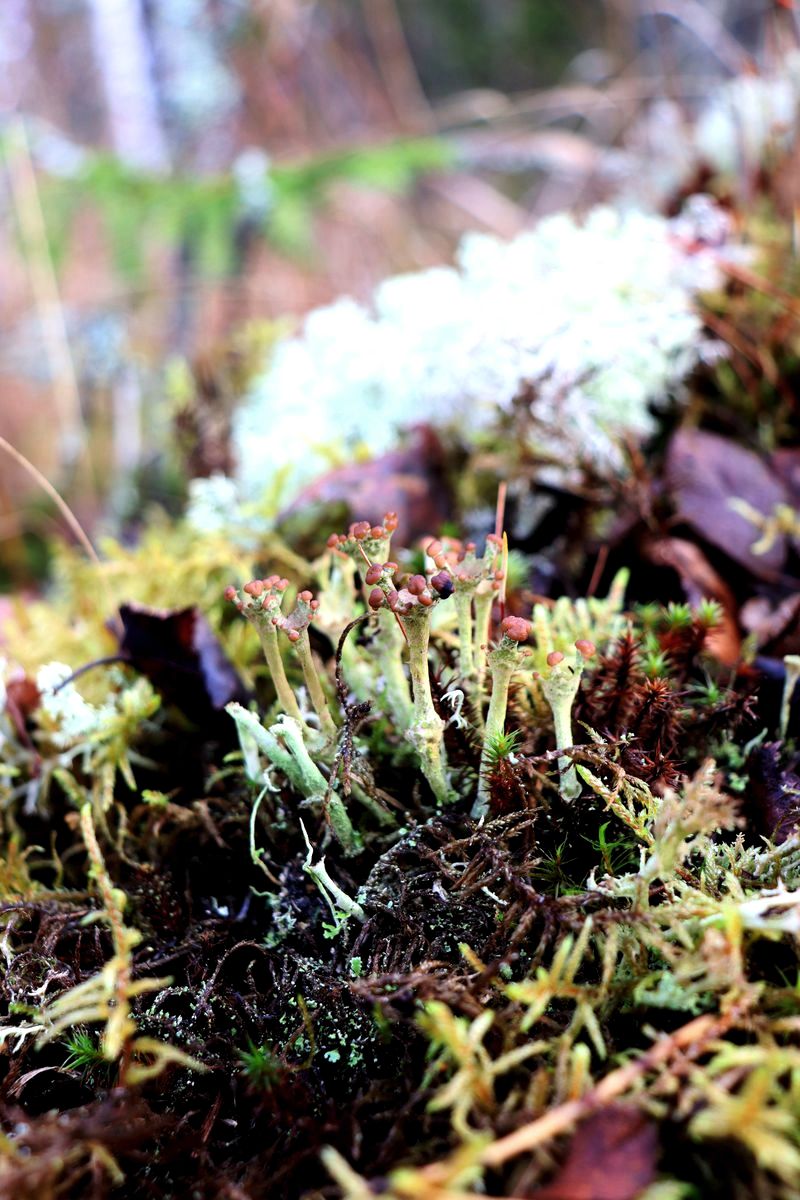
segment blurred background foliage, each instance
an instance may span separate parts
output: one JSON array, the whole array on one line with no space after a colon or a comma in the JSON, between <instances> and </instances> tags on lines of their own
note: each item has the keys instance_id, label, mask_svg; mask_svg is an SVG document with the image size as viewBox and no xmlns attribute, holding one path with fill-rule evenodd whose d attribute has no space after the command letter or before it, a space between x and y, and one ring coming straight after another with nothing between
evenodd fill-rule
<instances>
[{"instance_id":1,"label":"blurred background foliage","mask_svg":"<svg viewBox=\"0 0 800 1200\"><path fill-rule=\"evenodd\" d=\"M347 293L363 299L384 275L449 262L462 233L472 228L512 237L539 216L566 206L583 208L616 192L628 173L646 190L646 163L667 104L674 133L721 81L748 70L797 33L793 7L764 0L418 0L3 0L0 10L0 244L5 265L0 290L0 431L64 491L85 523L119 529L150 499L176 509L183 496L185 470L171 433L182 403L165 386L165 372L177 357L189 363L199 394L230 382L241 331L257 327L261 346L275 334L271 323ZM55 516L23 473L5 461L0 464L0 560L5 583L36 577Z\"/></svg>"}]
</instances>

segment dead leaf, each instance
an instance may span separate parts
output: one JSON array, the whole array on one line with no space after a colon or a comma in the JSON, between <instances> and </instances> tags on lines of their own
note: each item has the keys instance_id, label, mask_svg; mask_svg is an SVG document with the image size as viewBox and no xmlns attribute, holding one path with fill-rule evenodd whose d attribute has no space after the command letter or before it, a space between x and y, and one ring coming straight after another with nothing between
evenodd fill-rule
<instances>
[{"instance_id":1,"label":"dead leaf","mask_svg":"<svg viewBox=\"0 0 800 1200\"><path fill-rule=\"evenodd\" d=\"M30 747L31 743L27 728L27 720L35 710L39 707L41 696L37 685L33 679L26 675L21 675L10 680L6 685L6 698L5 707L22 742Z\"/></svg>"},{"instance_id":2,"label":"dead leaf","mask_svg":"<svg viewBox=\"0 0 800 1200\"><path fill-rule=\"evenodd\" d=\"M787 538L780 534L764 553L755 554L752 549L762 533L759 527L731 507L730 500L743 500L764 517L771 515L777 504L787 502L786 490L771 465L757 454L720 435L697 430L677 431L669 445L665 466L665 480L679 520L688 525L707 542L716 547L759 579L773 579L784 563L787 549Z\"/></svg>"},{"instance_id":3,"label":"dead leaf","mask_svg":"<svg viewBox=\"0 0 800 1200\"><path fill-rule=\"evenodd\" d=\"M405 446L367 462L351 464L322 475L303 490L283 516L301 513L311 505L322 506L346 505L350 518L379 523L387 511L398 513L397 543L410 546L418 538L437 532L451 514L444 468L445 455L442 443L430 427L422 425L412 428Z\"/></svg>"},{"instance_id":4,"label":"dead leaf","mask_svg":"<svg viewBox=\"0 0 800 1200\"><path fill-rule=\"evenodd\" d=\"M207 622L195 606L180 610L159 610L140 605L129 604L121 606L119 611L124 630L120 643L120 652L135 668L148 677L159 691L189 716L210 709L219 710L232 700L246 700L246 689Z\"/></svg>"},{"instance_id":5,"label":"dead leaf","mask_svg":"<svg viewBox=\"0 0 800 1200\"><path fill-rule=\"evenodd\" d=\"M656 1124L637 1109L620 1105L607 1108L593 1115L580 1125L574 1135L565 1161L555 1178L548 1184L534 1193L534 1200L634 1200L655 1179L659 1148Z\"/></svg>"}]
</instances>

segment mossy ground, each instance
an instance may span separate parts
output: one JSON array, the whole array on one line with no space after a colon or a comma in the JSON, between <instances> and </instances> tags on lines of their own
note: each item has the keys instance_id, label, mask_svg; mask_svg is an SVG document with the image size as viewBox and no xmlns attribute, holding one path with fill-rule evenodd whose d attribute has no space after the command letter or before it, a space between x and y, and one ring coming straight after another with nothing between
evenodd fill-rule
<instances>
[{"instance_id":1,"label":"mossy ground","mask_svg":"<svg viewBox=\"0 0 800 1200\"><path fill-rule=\"evenodd\" d=\"M533 618L532 662L512 676L504 740L491 747L485 817L474 818L488 689L461 678L456 618L438 601L429 661L432 703L444 729L450 801L438 804L383 689L386 644L365 620L342 632L365 608L354 574L338 574L323 522L300 555L274 534L250 555L178 527L152 526L134 550L107 544L100 569L63 551L47 598L22 602L4 632L6 656L29 674L7 672L0 726L0 1015L7 1034L0 1060L0 1195L15 1200L52 1197L417 1197L438 1200L467 1193L560 1200L674 1200L684 1197L790 1200L800 1194L800 957L800 837L796 831L797 705L782 709L787 656L799 652L797 532L776 527L777 566L752 549L763 530L743 520L735 545L717 525L728 499L746 495L767 526L774 515L743 470L733 486L719 465L766 414L783 414L754 462L779 474L797 434L795 419L765 381L730 407L715 367L700 380L684 427L667 435L619 491L545 489L551 514L526 533L521 511L532 463L513 462L509 526L522 557L512 560L506 611ZM274 732L279 714L254 631L221 599L224 583L277 569L296 587L321 586L322 604L310 644L340 732L335 746L304 731L329 790L316 796L239 740L226 701L250 705ZM579 796L565 797L542 678L557 657L591 635L599 652L587 658L572 717ZM108 707L88 733L70 735L32 683L39 664L59 658L75 669L113 655L76 682L87 702ZM715 508L699 502L685 469L693 421L717 442L703 469L716 487ZM726 316L766 338L763 294L747 307L734 287ZM52 1035L65 994L98 979L91 1004ZM358 836L349 847L332 835L331 796L342 801ZM110 1054L107 1030L126 1005L135 1027ZM345 901L331 902L311 870L322 856ZM284 644L285 670L308 718L301 670ZM602 604L619 568L629 571L627 599ZM422 569L418 546L396 549L402 572ZM466 509L491 482L478 468L468 479ZM789 469L783 471L786 502L798 506Z\"/></svg>"}]
</instances>

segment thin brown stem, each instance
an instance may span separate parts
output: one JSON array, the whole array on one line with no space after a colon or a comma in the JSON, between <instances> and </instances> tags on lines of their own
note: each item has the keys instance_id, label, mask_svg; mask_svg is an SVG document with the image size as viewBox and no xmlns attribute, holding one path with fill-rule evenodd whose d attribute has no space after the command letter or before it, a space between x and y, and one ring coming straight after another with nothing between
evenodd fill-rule
<instances>
[{"instance_id":1,"label":"thin brown stem","mask_svg":"<svg viewBox=\"0 0 800 1200\"><path fill-rule=\"evenodd\" d=\"M694 1019L669 1036L657 1041L653 1047L638 1058L610 1073L583 1097L562 1104L486 1147L480 1159L486 1166L497 1167L520 1154L529 1152L569 1130L573 1124L623 1094L642 1075L665 1062L677 1051L687 1049L695 1045L704 1045L727 1030L733 1022L733 1013L720 1018L707 1014Z\"/></svg>"},{"instance_id":2,"label":"thin brown stem","mask_svg":"<svg viewBox=\"0 0 800 1200\"><path fill-rule=\"evenodd\" d=\"M0 448L30 475L56 505L67 524L89 557L99 567L103 566L88 536L83 529L77 518L55 488L49 481L27 458L2 436L0 436Z\"/></svg>"}]
</instances>

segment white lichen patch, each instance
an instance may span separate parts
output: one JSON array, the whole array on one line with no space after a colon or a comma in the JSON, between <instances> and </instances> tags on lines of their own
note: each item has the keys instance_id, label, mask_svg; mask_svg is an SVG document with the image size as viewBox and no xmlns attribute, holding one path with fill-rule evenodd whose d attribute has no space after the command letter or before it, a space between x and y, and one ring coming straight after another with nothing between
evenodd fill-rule
<instances>
[{"instance_id":1,"label":"white lichen patch","mask_svg":"<svg viewBox=\"0 0 800 1200\"><path fill-rule=\"evenodd\" d=\"M656 427L655 410L679 394L684 380L708 348L695 307L696 294L720 283L719 257L730 252L728 219L707 197L694 197L679 219L607 207L594 208L582 222L565 213L552 216L510 242L483 234L468 234L460 248L456 265L398 276L381 283L367 307L346 297L310 313L299 333L280 342L238 414L234 431L240 499L256 501L283 470L289 492L330 465L332 453L351 454L363 448L376 455L393 445L400 428L423 420L455 429L468 441L491 428L525 395L534 448L557 463L584 461L603 474L625 471L625 442L645 439ZM221 479L194 483L191 515L196 525L218 527L224 509L230 518L233 496Z\"/></svg>"}]
</instances>

